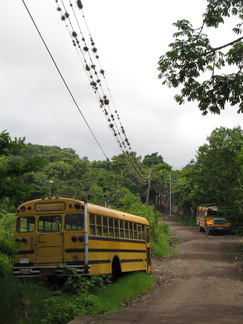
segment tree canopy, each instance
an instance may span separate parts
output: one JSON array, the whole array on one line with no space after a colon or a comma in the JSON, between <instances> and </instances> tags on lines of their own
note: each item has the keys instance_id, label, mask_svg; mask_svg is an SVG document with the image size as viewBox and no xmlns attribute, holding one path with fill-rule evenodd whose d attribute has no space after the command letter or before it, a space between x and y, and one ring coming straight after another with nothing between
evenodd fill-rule
<instances>
[{"instance_id":1,"label":"tree canopy","mask_svg":"<svg viewBox=\"0 0 243 324\"><path fill-rule=\"evenodd\" d=\"M232 106L239 105L238 113L243 113L243 92L242 94L243 80L242 70L243 64L243 46L241 32L242 34L243 4L242 0L207 0L207 6L203 17L201 26L194 28L188 20L183 19L178 21L173 24L179 31L173 34L175 41L169 45L170 50L160 57L158 64L159 73L158 78L162 80L162 84L173 88L181 87L180 94L175 95L175 100L180 104L184 103L185 99L198 102L198 107L204 116L209 112L216 114L220 114L221 110L225 109L227 102ZM234 18L237 22L232 31L236 35L232 41L217 47L213 47L210 42L209 37L203 30L210 27L219 28L224 22L227 17Z\"/></svg>"},{"instance_id":2,"label":"tree canopy","mask_svg":"<svg viewBox=\"0 0 243 324\"><path fill-rule=\"evenodd\" d=\"M243 196L242 173L242 162L243 132L240 126L229 129L224 127L216 128L207 139L207 143L199 147L197 152L196 161L194 161L183 169L173 188L174 201L185 210L194 209L201 204L210 203L215 203L231 222L234 228L240 228L243 224Z\"/></svg>"}]
</instances>

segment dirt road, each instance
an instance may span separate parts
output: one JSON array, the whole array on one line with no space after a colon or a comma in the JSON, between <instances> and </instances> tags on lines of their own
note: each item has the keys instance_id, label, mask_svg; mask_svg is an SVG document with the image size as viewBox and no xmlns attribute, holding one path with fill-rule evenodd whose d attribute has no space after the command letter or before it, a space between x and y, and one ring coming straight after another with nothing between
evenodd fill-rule
<instances>
[{"instance_id":1,"label":"dirt road","mask_svg":"<svg viewBox=\"0 0 243 324\"><path fill-rule=\"evenodd\" d=\"M119 311L106 314L100 317L86 316L80 317L70 322L70 324L85 324L89 323L96 324L102 323L115 324L127 324L131 323L144 324L154 324L158 323L177 324L189 324L193 323L198 324L205 323L212 324L216 323L225 324L243 324L243 293L242 270L239 263L236 258L236 246L243 238L229 235L225 235L209 236L204 233L199 233L197 227L189 228L175 222L166 222L170 224L171 230L176 239L176 245L179 255L172 259L165 259L159 260L153 262L153 272L158 284L156 288L139 299L134 301L123 309Z\"/></svg>"}]
</instances>

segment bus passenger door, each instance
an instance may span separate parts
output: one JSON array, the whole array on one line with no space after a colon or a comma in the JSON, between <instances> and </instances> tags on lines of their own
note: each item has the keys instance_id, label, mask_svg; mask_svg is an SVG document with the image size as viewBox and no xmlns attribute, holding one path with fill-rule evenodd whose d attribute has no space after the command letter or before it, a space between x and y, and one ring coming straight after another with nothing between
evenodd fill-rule
<instances>
[{"instance_id":1,"label":"bus passenger door","mask_svg":"<svg viewBox=\"0 0 243 324\"><path fill-rule=\"evenodd\" d=\"M36 263L41 264L50 265L59 264L63 262L63 243L64 237L63 239L62 222L62 216L58 215L53 216L40 216L38 220L38 231L35 244L36 258Z\"/></svg>"}]
</instances>

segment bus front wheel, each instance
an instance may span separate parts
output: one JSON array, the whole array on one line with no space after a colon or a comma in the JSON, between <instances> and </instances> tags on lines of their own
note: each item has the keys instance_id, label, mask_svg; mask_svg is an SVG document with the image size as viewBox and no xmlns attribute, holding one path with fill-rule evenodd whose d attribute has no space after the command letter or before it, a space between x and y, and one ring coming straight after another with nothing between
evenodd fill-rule
<instances>
[{"instance_id":1,"label":"bus front wheel","mask_svg":"<svg viewBox=\"0 0 243 324\"><path fill-rule=\"evenodd\" d=\"M211 232L208 228L207 226L205 229L206 234L209 235L211 234Z\"/></svg>"}]
</instances>

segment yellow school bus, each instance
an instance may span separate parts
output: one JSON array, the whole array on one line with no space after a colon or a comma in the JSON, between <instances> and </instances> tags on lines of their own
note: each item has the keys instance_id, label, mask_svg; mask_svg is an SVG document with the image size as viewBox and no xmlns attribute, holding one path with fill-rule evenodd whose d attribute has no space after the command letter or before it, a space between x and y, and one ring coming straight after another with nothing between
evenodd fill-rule
<instances>
[{"instance_id":1,"label":"yellow school bus","mask_svg":"<svg viewBox=\"0 0 243 324\"><path fill-rule=\"evenodd\" d=\"M122 272L140 271L151 272L151 249L149 239L149 223L145 218L134 215L69 198L56 198L35 199L21 205L16 209L15 230L15 241L21 243L13 265L13 276L18 277L34 277L59 274L63 265L69 268L76 269L78 274L82 275L105 274L111 274L118 277Z\"/></svg>"},{"instance_id":2,"label":"yellow school bus","mask_svg":"<svg viewBox=\"0 0 243 324\"><path fill-rule=\"evenodd\" d=\"M225 218L221 216L218 210L217 206L199 206L197 209L196 223L199 227L199 231L205 231L206 234L212 234L215 232L222 232L229 233L231 228L231 225Z\"/></svg>"}]
</instances>

